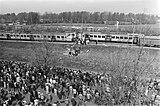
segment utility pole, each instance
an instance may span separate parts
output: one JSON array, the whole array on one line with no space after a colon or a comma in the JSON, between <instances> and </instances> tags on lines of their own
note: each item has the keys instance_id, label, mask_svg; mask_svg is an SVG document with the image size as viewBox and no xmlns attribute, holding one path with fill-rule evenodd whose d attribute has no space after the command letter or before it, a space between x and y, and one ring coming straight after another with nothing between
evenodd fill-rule
<instances>
[{"instance_id":1,"label":"utility pole","mask_svg":"<svg viewBox=\"0 0 160 106\"><path fill-rule=\"evenodd\" d=\"M142 28L142 20L144 19L145 11L146 13L146 8L143 8L143 12L140 19L140 28L141 26L140 30L140 34L141 34Z\"/></svg>"},{"instance_id":2,"label":"utility pole","mask_svg":"<svg viewBox=\"0 0 160 106\"><path fill-rule=\"evenodd\" d=\"M135 25L134 25L134 19L132 19L132 27L133 27L133 38L135 38L134 32L135 32ZM133 44L133 41L132 41L132 44ZM134 40L134 39L133 40Z\"/></svg>"},{"instance_id":3,"label":"utility pole","mask_svg":"<svg viewBox=\"0 0 160 106\"><path fill-rule=\"evenodd\" d=\"M83 31L83 11L82 13L82 33Z\"/></svg>"}]
</instances>

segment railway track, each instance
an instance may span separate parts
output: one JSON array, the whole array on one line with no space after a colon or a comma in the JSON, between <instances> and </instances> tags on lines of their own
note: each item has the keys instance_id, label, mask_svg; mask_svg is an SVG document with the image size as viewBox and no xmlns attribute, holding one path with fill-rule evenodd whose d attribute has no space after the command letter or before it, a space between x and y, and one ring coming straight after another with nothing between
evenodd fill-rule
<instances>
[{"instance_id":1,"label":"railway track","mask_svg":"<svg viewBox=\"0 0 160 106\"><path fill-rule=\"evenodd\" d=\"M100 42L97 44L93 43L95 42L89 42L91 43L87 45L91 45L98 46L113 47L111 46L115 47L128 48L130 47L140 49L138 48L142 48L142 46L138 46L134 44L120 43L113 43L109 42L103 43L105 42ZM18 42L21 43L19 42L24 43L44 43L41 41L27 41L13 40L0 40L0 42L15 42L16 43ZM66 44L73 45L76 43L70 42L48 42L46 43L55 44ZM160 48L154 47L149 47L143 46L143 49L149 49L156 50L160 50Z\"/></svg>"}]
</instances>

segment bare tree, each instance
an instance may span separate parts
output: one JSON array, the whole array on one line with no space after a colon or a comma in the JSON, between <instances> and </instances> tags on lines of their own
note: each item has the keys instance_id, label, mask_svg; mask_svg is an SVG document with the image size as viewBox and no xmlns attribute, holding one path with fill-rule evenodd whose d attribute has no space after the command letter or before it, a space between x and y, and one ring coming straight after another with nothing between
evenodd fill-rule
<instances>
[{"instance_id":1,"label":"bare tree","mask_svg":"<svg viewBox=\"0 0 160 106\"><path fill-rule=\"evenodd\" d=\"M4 58L3 57L5 51L5 48L4 43L1 43L0 46L0 58Z\"/></svg>"},{"instance_id":2,"label":"bare tree","mask_svg":"<svg viewBox=\"0 0 160 106\"><path fill-rule=\"evenodd\" d=\"M45 41L41 41L43 42L35 43L31 44L30 51L31 49L31 61L34 65L39 66L46 66L51 65L52 61L53 51L52 46L49 42Z\"/></svg>"},{"instance_id":3,"label":"bare tree","mask_svg":"<svg viewBox=\"0 0 160 106\"><path fill-rule=\"evenodd\" d=\"M122 48L120 46L119 50L111 52L105 57L106 61L105 62L100 60L98 64L99 64L104 68L105 66L106 71L102 72L108 75L101 87L100 85L102 91L100 92L103 92L103 96L100 98L102 103L102 100L104 100L103 102L104 104L113 105L141 105L141 103L151 103L152 99L151 100L151 95L144 95L142 83L142 80L149 76L151 71L153 71L154 70L150 68L155 59L156 56L154 56L150 58L148 54L144 49L143 47L139 47L138 49L132 47ZM145 57L145 56L148 56L147 60ZM109 87L109 93L107 90ZM136 49L136 53L135 51Z\"/></svg>"}]
</instances>

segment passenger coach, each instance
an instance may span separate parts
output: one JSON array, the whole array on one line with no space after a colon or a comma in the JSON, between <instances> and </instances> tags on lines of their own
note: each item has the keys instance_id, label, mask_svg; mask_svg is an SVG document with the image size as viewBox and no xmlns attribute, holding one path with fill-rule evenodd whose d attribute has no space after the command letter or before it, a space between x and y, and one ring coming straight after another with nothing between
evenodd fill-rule
<instances>
[{"instance_id":1,"label":"passenger coach","mask_svg":"<svg viewBox=\"0 0 160 106\"><path fill-rule=\"evenodd\" d=\"M111 32L108 34L106 34L98 32L92 32L94 33L90 33L89 37L90 35L90 41L94 41L107 42L113 42L126 43L130 43L137 44L139 40L139 36L145 36L142 34L129 33L117 32Z\"/></svg>"},{"instance_id":2,"label":"passenger coach","mask_svg":"<svg viewBox=\"0 0 160 106\"><path fill-rule=\"evenodd\" d=\"M141 36L139 39L138 45L142 46L155 47L160 47L160 36Z\"/></svg>"}]
</instances>

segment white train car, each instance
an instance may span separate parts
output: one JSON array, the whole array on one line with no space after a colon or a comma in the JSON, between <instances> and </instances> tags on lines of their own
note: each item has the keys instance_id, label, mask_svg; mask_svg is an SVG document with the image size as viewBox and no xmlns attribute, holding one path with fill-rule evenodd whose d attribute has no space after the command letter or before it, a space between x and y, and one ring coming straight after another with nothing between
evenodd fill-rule
<instances>
[{"instance_id":1,"label":"white train car","mask_svg":"<svg viewBox=\"0 0 160 106\"><path fill-rule=\"evenodd\" d=\"M128 40L127 33L117 32L110 32L111 37L111 41L114 42L122 42ZM127 40L124 40L125 39Z\"/></svg>"},{"instance_id":2,"label":"white train car","mask_svg":"<svg viewBox=\"0 0 160 106\"><path fill-rule=\"evenodd\" d=\"M69 42L73 41L73 38L76 37L76 33L56 33L56 35L55 33L53 37L52 35L52 40L55 41L71 41Z\"/></svg>"},{"instance_id":3,"label":"white train car","mask_svg":"<svg viewBox=\"0 0 160 106\"><path fill-rule=\"evenodd\" d=\"M130 43L132 43L137 44L138 42L139 35L140 36L142 36L142 34L128 33L124 34L126 33L122 34L111 34L112 37L111 41L116 42Z\"/></svg>"},{"instance_id":4,"label":"white train car","mask_svg":"<svg viewBox=\"0 0 160 106\"><path fill-rule=\"evenodd\" d=\"M133 36L131 35L111 35L111 41L116 42L131 42L129 43L133 42Z\"/></svg>"},{"instance_id":5,"label":"white train car","mask_svg":"<svg viewBox=\"0 0 160 106\"><path fill-rule=\"evenodd\" d=\"M55 35L54 36L54 41L66 41L69 39L66 40L66 35L64 34L57 34Z\"/></svg>"},{"instance_id":6,"label":"white train car","mask_svg":"<svg viewBox=\"0 0 160 106\"><path fill-rule=\"evenodd\" d=\"M105 41L106 39L107 34L103 34L99 32L91 32L93 33L89 33L90 41Z\"/></svg>"}]
</instances>

